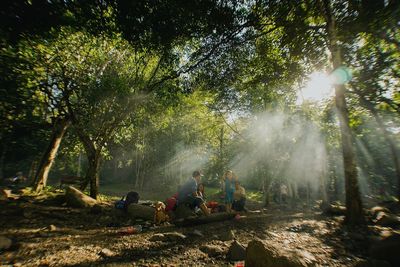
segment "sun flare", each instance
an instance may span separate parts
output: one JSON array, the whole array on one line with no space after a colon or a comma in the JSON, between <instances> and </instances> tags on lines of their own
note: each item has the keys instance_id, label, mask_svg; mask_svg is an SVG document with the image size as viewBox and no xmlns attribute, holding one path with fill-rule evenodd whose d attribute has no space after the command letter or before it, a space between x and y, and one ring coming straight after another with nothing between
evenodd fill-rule
<instances>
[{"instance_id":1,"label":"sun flare","mask_svg":"<svg viewBox=\"0 0 400 267\"><path fill-rule=\"evenodd\" d=\"M316 71L309 75L308 80L304 87L299 91L298 99L300 103L304 101L311 101L318 102L329 97L333 95L333 83L332 79L328 74L321 72Z\"/></svg>"}]
</instances>

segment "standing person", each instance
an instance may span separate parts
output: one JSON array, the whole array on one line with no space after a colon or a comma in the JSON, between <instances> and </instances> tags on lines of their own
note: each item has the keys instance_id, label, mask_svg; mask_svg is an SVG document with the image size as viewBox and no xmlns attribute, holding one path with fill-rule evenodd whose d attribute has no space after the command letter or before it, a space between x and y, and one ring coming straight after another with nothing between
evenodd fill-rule
<instances>
[{"instance_id":1,"label":"standing person","mask_svg":"<svg viewBox=\"0 0 400 267\"><path fill-rule=\"evenodd\" d=\"M177 203L178 206L185 203L189 204L189 206L193 209L197 208L196 207L200 208L205 215L209 215L209 212L206 206L203 198L199 195L198 190L198 185L201 181L201 178L202 174L198 171L194 171L192 175L186 183L182 185L180 189L179 188Z\"/></svg>"},{"instance_id":2,"label":"standing person","mask_svg":"<svg viewBox=\"0 0 400 267\"><path fill-rule=\"evenodd\" d=\"M246 200L245 189L240 185L239 181L235 181L235 191L233 195L233 201L232 208L236 211L244 211L245 209L245 204Z\"/></svg>"},{"instance_id":3,"label":"standing person","mask_svg":"<svg viewBox=\"0 0 400 267\"><path fill-rule=\"evenodd\" d=\"M229 170L225 172L224 177L225 181L224 192L225 197L226 211L228 212L232 212L233 195L235 191L235 179L237 179L237 178L231 170Z\"/></svg>"},{"instance_id":4,"label":"standing person","mask_svg":"<svg viewBox=\"0 0 400 267\"><path fill-rule=\"evenodd\" d=\"M282 202L286 204L287 202L288 189L286 185L283 182L280 187L280 191L281 197Z\"/></svg>"}]
</instances>

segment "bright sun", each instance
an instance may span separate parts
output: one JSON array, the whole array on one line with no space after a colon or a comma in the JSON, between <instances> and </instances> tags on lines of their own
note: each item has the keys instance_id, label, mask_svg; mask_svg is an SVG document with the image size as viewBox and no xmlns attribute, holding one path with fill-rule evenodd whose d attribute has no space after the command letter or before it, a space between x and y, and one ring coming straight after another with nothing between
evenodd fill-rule
<instances>
[{"instance_id":1,"label":"bright sun","mask_svg":"<svg viewBox=\"0 0 400 267\"><path fill-rule=\"evenodd\" d=\"M316 71L309 75L308 80L304 87L299 90L298 94L298 98L297 102L300 103L304 101L309 101L318 102L324 99L332 96L334 91L333 88L333 82L331 77L325 73Z\"/></svg>"}]
</instances>

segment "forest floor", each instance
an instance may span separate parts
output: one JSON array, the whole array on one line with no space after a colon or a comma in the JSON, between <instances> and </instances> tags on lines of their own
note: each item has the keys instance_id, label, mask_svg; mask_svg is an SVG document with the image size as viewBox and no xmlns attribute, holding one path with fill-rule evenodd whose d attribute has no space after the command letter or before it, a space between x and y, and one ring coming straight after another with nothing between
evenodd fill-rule
<instances>
[{"instance_id":1,"label":"forest floor","mask_svg":"<svg viewBox=\"0 0 400 267\"><path fill-rule=\"evenodd\" d=\"M262 209L261 204L255 202L249 203L249 211L236 219L189 227L177 227L173 225L154 226L142 221L133 221L114 209L113 203L104 201L100 209L79 209L66 207L61 193L53 193L40 196L16 195L14 200L0 200L0 236L10 238L13 244L9 249L0 251L0 266L236 266L241 266L238 262L229 260L227 252L234 239L245 246L252 240L257 239L265 240L279 249L294 251L311 266L355 266L368 257L369 239L382 235L388 231L395 231L391 228L375 226L371 224L359 229L350 229L343 226L343 216L329 217L324 215L317 209L290 209L285 206L273 206L267 209ZM141 223L145 228L141 233L125 235L120 233L125 227ZM156 234L169 232L181 233L174 238L162 241L153 241Z\"/></svg>"}]
</instances>

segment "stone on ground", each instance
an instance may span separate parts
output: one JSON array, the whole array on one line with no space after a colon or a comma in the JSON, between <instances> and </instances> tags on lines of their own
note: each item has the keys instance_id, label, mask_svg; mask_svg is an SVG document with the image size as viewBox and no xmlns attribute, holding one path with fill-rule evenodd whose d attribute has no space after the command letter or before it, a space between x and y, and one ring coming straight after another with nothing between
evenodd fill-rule
<instances>
[{"instance_id":1,"label":"stone on ground","mask_svg":"<svg viewBox=\"0 0 400 267\"><path fill-rule=\"evenodd\" d=\"M116 254L114 252L106 248L105 248L103 249L99 252L100 257L101 256L104 257L112 257Z\"/></svg>"},{"instance_id":2,"label":"stone on ground","mask_svg":"<svg viewBox=\"0 0 400 267\"><path fill-rule=\"evenodd\" d=\"M2 250L6 250L10 248L12 245L12 240L4 236L0 236L0 251Z\"/></svg>"},{"instance_id":3,"label":"stone on ground","mask_svg":"<svg viewBox=\"0 0 400 267\"><path fill-rule=\"evenodd\" d=\"M200 250L208 255L208 256L213 257L221 255L225 252L224 251L220 246L216 245L205 245L200 247Z\"/></svg>"},{"instance_id":4,"label":"stone on ground","mask_svg":"<svg viewBox=\"0 0 400 267\"><path fill-rule=\"evenodd\" d=\"M400 233L390 233L385 237L372 243L370 249L370 256L373 258L381 260L387 261L393 266L400 266Z\"/></svg>"},{"instance_id":5,"label":"stone on ground","mask_svg":"<svg viewBox=\"0 0 400 267\"><path fill-rule=\"evenodd\" d=\"M12 196L11 190L7 189L0 189L0 200L6 200Z\"/></svg>"},{"instance_id":6,"label":"stone on ground","mask_svg":"<svg viewBox=\"0 0 400 267\"><path fill-rule=\"evenodd\" d=\"M220 234L218 239L222 241L230 241L234 239L235 237L234 232L231 230L227 230L229 231L226 231Z\"/></svg>"},{"instance_id":7,"label":"stone on ground","mask_svg":"<svg viewBox=\"0 0 400 267\"><path fill-rule=\"evenodd\" d=\"M376 219L374 220L375 224L382 226L395 226L400 224L400 218L397 216L393 215L393 214L382 211L379 211L376 215Z\"/></svg>"},{"instance_id":8,"label":"stone on ground","mask_svg":"<svg viewBox=\"0 0 400 267\"><path fill-rule=\"evenodd\" d=\"M246 248L241 244L237 241L235 240L231 245L228 251L228 252L227 256L229 260L234 261L238 261L245 260L246 254Z\"/></svg>"},{"instance_id":9,"label":"stone on ground","mask_svg":"<svg viewBox=\"0 0 400 267\"><path fill-rule=\"evenodd\" d=\"M50 231L56 231L57 229L57 227L56 226L52 224L53 225L50 225L46 228Z\"/></svg>"},{"instance_id":10,"label":"stone on ground","mask_svg":"<svg viewBox=\"0 0 400 267\"><path fill-rule=\"evenodd\" d=\"M345 215L346 211L346 207L340 205L332 204L327 204L329 205L324 205L322 208L324 213L329 215L340 216Z\"/></svg>"},{"instance_id":11,"label":"stone on ground","mask_svg":"<svg viewBox=\"0 0 400 267\"><path fill-rule=\"evenodd\" d=\"M391 267L391 264L386 261L373 259L370 259L366 260L361 260L356 263L353 267Z\"/></svg>"},{"instance_id":12,"label":"stone on ground","mask_svg":"<svg viewBox=\"0 0 400 267\"><path fill-rule=\"evenodd\" d=\"M247 250L246 248L245 266L260 267L266 267L270 266L279 267L303 267L307 266L312 265L311 259L305 259L296 253L292 251L283 250L283 249L275 247L267 243L260 240L252 240L248 245Z\"/></svg>"},{"instance_id":13,"label":"stone on ground","mask_svg":"<svg viewBox=\"0 0 400 267\"><path fill-rule=\"evenodd\" d=\"M377 214L382 211L388 213L390 213L389 209L388 209L385 207L380 206L376 206L370 209L370 214L374 217L372 218L376 218Z\"/></svg>"},{"instance_id":14,"label":"stone on ground","mask_svg":"<svg viewBox=\"0 0 400 267\"><path fill-rule=\"evenodd\" d=\"M170 233L166 233L160 234L161 233L155 234L148 240L153 241L161 241L174 242L178 242L183 240L186 239L186 236L180 233L176 232L168 232Z\"/></svg>"}]
</instances>

